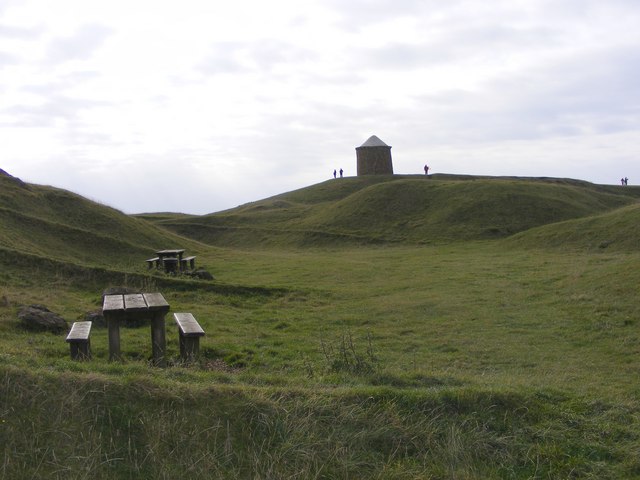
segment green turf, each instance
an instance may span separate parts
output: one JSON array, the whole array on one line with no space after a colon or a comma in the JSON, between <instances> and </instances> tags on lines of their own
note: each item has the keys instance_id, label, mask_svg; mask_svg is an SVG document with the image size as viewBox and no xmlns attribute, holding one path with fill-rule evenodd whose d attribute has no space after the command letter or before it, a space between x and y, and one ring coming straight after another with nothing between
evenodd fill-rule
<instances>
[{"instance_id":1,"label":"green turf","mask_svg":"<svg viewBox=\"0 0 640 480\"><path fill-rule=\"evenodd\" d=\"M637 299L640 269L637 229L637 191L564 179L375 177L331 181L217 214L199 217L164 213L132 217L51 187L26 185L0 175L0 402L0 478L449 478L453 479L518 478L640 478L640 305ZM205 330L199 362L187 366L180 363L177 330L167 318L168 368L152 368L148 326L122 330L123 362L109 363L106 328L93 328L91 362L71 362L64 336L22 330L15 314L21 305L44 304L70 322L100 308L102 290L116 284L163 293L174 311L192 311ZM216 276L213 282L148 272L144 261L156 248L184 247L198 254L197 262ZM224 236L211 233L216 229L232 232Z\"/></svg>"},{"instance_id":2,"label":"green turf","mask_svg":"<svg viewBox=\"0 0 640 480\"><path fill-rule=\"evenodd\" d=\"M356 177L333 180L219 213L202 216L172 216L149 217L158 224L181 234L213 245L256 248L326 247L398 243L405 244L439 244L484 239L498 239L539 226L609 212L636 202L640 189L598 186L584 182L542 178L498 178L435 176L409 176Z\"/></svg>"}]
</instances>

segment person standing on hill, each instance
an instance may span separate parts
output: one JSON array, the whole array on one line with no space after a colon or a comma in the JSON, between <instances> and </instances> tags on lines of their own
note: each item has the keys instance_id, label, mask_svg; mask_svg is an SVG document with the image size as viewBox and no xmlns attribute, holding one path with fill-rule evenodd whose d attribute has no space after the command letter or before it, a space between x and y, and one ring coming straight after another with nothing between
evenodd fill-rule
<instances>
[{"instance_id":1,"label":"person standing on hill","mask_svg":"<svg viewBox=\"0 0 640 480\"><path fill-rule=\"evenodd\" d=\"M427 174L428 176L429 166L425 164L424 166L424 170L426 176Z\"/></svg>"},{"instance_id":2,"label":"person standing on hill","mask_svg":"<svg viewBox=\"0 0 640 480\"><path fill-rule=\"evenodd\" d=\"M335 169L334 168L333 174L334 180L336 177L336 173L337 173Z\"/></svg>"},{"instance_id":3,"label":"person standing on hill","mask_svg":"<svg viewBox=\"0 0 640 480\"><path fill-rule=\"evenodd\" d=\"M340 174L340 178L344 177L343 176L343 170L341 167L339 172Z\"/></svg>"}]
</instances>

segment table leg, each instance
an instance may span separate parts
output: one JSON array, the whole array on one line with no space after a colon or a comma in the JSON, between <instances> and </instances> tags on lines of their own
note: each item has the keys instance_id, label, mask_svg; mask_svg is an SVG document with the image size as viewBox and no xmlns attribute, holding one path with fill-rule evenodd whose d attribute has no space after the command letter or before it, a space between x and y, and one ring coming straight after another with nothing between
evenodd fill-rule
<instances>
[{"instance_id":1,"label":"table leg","mask_svg":"<svg viewBox=\"0 0 640 480\"><path fill-rule=\"evenodd\" d=\"M157 366L164 367L166 364L165 353L166 355L166 338L165 315L164 311L154 314L151 323L151 331L152 349L153 363Z\"/></svg>"},{"instance_id":2,"label":"table leg","mask_svg":"<svg viewBox=\"0 0 640 480\"><path fill-rule=\"evenodd\" d=\"M120 323L120 319L118 315L114 314L104 315L107 323L108 328L109 346L109 360L121 360L120 341L120 333L119 329Z\"/></svg>"}]
</instances>

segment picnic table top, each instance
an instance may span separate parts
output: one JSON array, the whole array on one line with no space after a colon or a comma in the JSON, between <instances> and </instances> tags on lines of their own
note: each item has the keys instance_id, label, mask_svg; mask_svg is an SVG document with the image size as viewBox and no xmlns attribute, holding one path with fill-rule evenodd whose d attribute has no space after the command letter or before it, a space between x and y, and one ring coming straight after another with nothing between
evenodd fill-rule
<instances>
[{"instance_id":1,"label":"picnic table top","mask_svg":"<svg viewBox=\"0 0 640 480\"><path fill-rule=\"evenodd\" d=\"M144 294L129 294L105 295L103 303L103 313L107 313L126 312L124 313L135 312L156 311L169 310L169 305L161 293L146 293Z\"/></svg>"},{"instance_id":2,"label":"picnic table top","mask_svg":"<svg viewBox=\"0 0 640 480\"><path fill-rule=\"evenodd\" d=\"M160 256L171 255L177 255L181 254L185 252L185 249L166 249L164 250L156 251L156 254Z\"/></svg>"}]
</instances>

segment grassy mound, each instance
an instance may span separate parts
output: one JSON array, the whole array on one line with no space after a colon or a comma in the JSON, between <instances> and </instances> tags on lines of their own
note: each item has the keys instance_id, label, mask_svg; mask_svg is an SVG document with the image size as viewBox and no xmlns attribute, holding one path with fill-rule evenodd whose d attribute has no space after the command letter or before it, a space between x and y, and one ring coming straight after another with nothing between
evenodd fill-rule
<instances>
[{"instance_id":1,"label":"grassy mound","mask_svg":"<svg viewBox=\"0 0 640 480\"><path fill-rule=\"evenodd\" d=\"M640 251L640 205L633 204L628 206L605 213L544 226L527 231L514 236L506 241L507 245L540 249L553 248L591 250Z\"/></svg>"},{"instance_id":2,"label":"grassy mound","mask_svg":"<svg viewBox=\"0 0 640 480\"><path fill-rule=\"evenodd\" d=\"M86 199L70 192L52 187L27 184L4 173L0 178L0 247L25 253L63 260L73 263L109 266L143 265L145 260L156 250L177 245L197 251L198 245L140 219L128 216L117 210Z\"/></svg>"},{"instance_id":3,"label":"grassy mound","mask_svg":"<svg viewBox=\"0 0 640 480\"><path fill-rule=\"evenodd\" d=\"M330 181L216 214L197 217L164 217L155 220L160 225L181 234L212 245L250 246L322 246L360 244L399 243L425 244L501 238L539 226L609 211L635 202L634 194L640 194L632 189L615 189L574 181L560 181L552 179L466 178L398 176L348 178Z\"/></svg>"}]
</instances>

